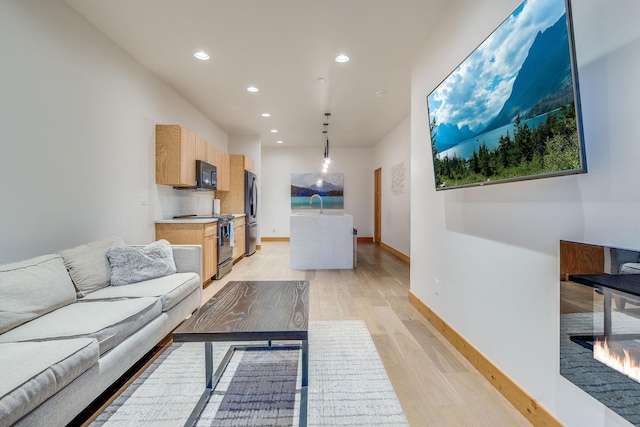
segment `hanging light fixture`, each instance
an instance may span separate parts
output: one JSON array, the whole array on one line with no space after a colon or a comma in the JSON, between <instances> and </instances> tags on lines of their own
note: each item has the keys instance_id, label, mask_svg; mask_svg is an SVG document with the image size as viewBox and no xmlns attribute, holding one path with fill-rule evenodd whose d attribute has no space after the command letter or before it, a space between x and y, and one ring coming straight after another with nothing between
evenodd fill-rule
<instances>
[{"instance_id":1,"label":"hanging light fixture","mask_svg":"<svg viewBox=\"0 0 640 427\"><path fill-rule=\"evenodd\" d=\"M328 129L329 123L328 123L331 113L325 113L326 119L325 123L322 125L324 125L324 129L323 133L325 136L324 159L323 157L323 172L327 172L328 166L331 162L331 158L329 156L329 144Z\"/></svg>"}]
</instances>

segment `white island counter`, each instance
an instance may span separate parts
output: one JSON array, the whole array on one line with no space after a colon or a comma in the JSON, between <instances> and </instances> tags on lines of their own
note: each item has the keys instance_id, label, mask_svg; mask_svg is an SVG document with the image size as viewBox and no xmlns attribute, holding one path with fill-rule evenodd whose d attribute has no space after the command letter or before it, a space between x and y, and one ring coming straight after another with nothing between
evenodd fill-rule
<instances>
[{"instance_id":1,"label":"white island counter","mask_svg":"<svg viewBox=\"0 0 640 427\"><path fill-rule=\"evenodd\" d=\"M353 216L341 213L295 213L290 216L290 260L292 269L353 269Z\"/></svg>"}]
</instances>

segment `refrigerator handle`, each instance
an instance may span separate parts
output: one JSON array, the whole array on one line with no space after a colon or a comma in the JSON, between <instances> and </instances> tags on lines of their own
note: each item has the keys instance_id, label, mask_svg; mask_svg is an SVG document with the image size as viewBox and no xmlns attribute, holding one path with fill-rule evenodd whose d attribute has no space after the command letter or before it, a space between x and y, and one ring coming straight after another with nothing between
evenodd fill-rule
<instances>
[{"instance_id":1,"label":"refrigerator handle","mask_svg":"<svg viewBox=\"0 0 640 427\"><path fill-rule=\"evenodd\" d=\"M257 178L253 177L252 182L252 205L251 209L252 209L251 213L254 218L257 214L257 202L258 204L257 195L257 186L256 179Z\"/></svg>"}]
</instances>

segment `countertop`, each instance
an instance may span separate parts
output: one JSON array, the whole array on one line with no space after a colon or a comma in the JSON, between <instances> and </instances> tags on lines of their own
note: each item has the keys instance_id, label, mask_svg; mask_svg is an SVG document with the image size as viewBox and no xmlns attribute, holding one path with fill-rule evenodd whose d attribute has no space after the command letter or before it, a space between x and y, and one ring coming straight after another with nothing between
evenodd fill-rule
<instances>
[{"instance_id":1,"label":"countertop","mask_svg":"<svg viewBox=\"0 0 640 427\"><path fill-rule=\"evenodd\" d=\"M184 223L199 224L217 222L217 218L209 217L203 217L197 216L199 217L183 218L173 218L169 219L155 220L155 224L161 224L165 223L172 224ZM241 213L243 214L233 214L234 218L243 217L247 214Z\"/></svg>"}]
</instances>

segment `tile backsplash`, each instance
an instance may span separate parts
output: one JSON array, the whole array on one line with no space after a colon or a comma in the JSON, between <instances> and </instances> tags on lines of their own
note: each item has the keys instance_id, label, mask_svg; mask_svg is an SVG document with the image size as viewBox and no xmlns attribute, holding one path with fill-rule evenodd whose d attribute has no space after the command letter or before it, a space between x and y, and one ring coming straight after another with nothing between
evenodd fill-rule
<instances>
[{"instance_id":1,"label":"tile backsplash","mask_svg":"<svg viewBox=\"0 0 640 427\"><path fill-rule=\"evenodd\" d=\"M213 213L213 206L214 192L200 192L185 190L176 190L171 187L162 185L156 185L157 191L157 197L155 205L156 206L154 220L169 219L175 216L188 214L205 215L209 215Z\"/></svg>"}]
</instances>

